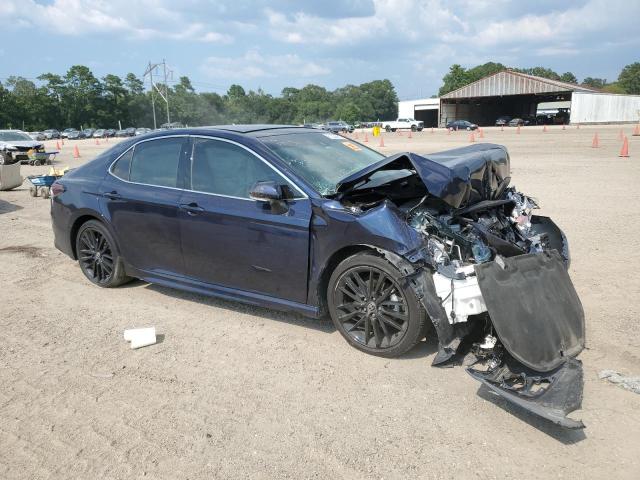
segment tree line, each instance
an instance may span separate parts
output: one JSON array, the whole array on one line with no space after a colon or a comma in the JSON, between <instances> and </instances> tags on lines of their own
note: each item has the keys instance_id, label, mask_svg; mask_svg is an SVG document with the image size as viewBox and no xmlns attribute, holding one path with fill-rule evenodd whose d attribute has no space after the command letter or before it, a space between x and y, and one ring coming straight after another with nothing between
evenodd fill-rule
<instances>
[{"instance_id":1,"label":"tree line","mask_svg":"<svg viewBox=\"0 0 640 480\"><path fill-rule=\"evenodd\" d=\"M350 122L361 120L389 119L396 116L398 98L393 84L388 80L378 80L358 85L350 85L331 91L320 86L311 84L301 88L284 87L280 96L269 95L260 89L247 91L240 85L231 85L226 94L207 92L196 92L189 78L184 76L172 86L158 85L162 91L168 89L171 120L192 126L237 123L270 123L293 124L319 122L341 119ZM0 128L12 128L28 130L99 127L110 128L136 126L153 127L152 94L136 74L130 73L123 78L110 74L98 79L87 66L72 66L64 75L45 73L34 79L13 76L0 83ZM165 105L156 92L156 109L158 126L166 121Z\"/></svg>"},{"instance_id":2,"label":"tree line","mask_svg":"<svg viewBox=\"0 0 640 480\"><path fill-rule=\"evenodd\" d=\"M640 63L637 62L626 66L622 69L616 81L610 82L602 78L586 77L580 82L572 72L567 72L560 74L548 68L543 67L523 68L511 68L513 71L560 81L587 86L611 93L628 94L640 94ZM487 63L467 69L458 64L452 65L447 73L443 78L443 84L440 88L438 94L440 96L474 82L486 76L499 72L508 68L501 63L487 62Z\"/></svg>"}]
</instances>

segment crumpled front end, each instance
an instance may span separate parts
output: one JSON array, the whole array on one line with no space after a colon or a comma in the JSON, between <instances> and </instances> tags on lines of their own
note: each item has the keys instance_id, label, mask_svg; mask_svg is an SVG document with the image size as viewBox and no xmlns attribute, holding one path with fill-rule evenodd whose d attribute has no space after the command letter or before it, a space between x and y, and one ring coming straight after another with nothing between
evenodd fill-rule
<instances>
[{"instance_id":1,"label":"crumpled front end","mask_svg":"<svg viewBox=\"0 0 640 480\"><path fill-rule=\"evenodd\" d=\"M451 151L425 158L414 154L397 155L380 164L380 169L412 171L422 180L425 188L420 198L410 198L411 179L404 179L405 193L393 185L367 191L366 184L375 174L375 168L344 180L341 200L352 205L375 205L375 194L382 191L386 201L392 200L404 214L406 223L422 236L422 247L404 258L413 265L412 284L437 332L440 347L433 363L439 365L458 359L467 366L469 374L502 398L566 428L583 428L583 424L566 416L581 406L583 383L581 363L575 359L585 345L583 309L567 271L570 260L568 244L563 233L549 218L532 214L538 207L537 201L510 186L508 154L503 147L484 145Z\"/></svg>"}]
</instances>

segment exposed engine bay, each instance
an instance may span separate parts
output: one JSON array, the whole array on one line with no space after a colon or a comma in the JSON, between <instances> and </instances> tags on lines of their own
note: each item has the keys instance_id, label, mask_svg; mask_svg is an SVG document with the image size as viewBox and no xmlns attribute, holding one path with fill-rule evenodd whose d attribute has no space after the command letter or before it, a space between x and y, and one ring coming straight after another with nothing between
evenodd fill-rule
<instances>
[{"instance_id":1,"label":"exposed engine bay","mask_svg":"<svg viewBox=\"0 0 640 480\"><path fill-rule=\"evenodd\" d=\"M583 423L567 417L568 413L580 407L582 395L582 371L580 362L574 358L584 347L584 315L581 304L567 272L570 260L567 241L561 230L547 217L534 215L538 202L510 185L509 157L505 148L497 145L482 144L423 157L412 153L404 153L385 158L382 162L343 180L338 187L337 199L355 213L363 213L384 205L396 208L400 217L422 237L422 248L409 259L416 268L412 283L436 329L440 347L433 364L440 365L457 359L468 367L468 373L498 395L532 412L567 428L583 428Z\"/></svg>"}]
</instances>

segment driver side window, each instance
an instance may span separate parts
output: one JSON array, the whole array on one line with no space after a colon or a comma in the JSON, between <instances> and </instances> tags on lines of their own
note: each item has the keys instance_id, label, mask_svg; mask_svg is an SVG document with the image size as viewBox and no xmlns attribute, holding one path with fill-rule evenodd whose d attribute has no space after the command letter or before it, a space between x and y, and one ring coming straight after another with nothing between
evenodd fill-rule
<instances>
[{"instance_id":1,"label":"driver side window","mask_svg":"<svg viewBox=\"0 0 640 480\"><path fill-rule=\"evenodd\" d=\"M195 191L245 199L250 199L249 191L257 181L273 181L282 186L287 196L292 199L294 190L286 180L262 160L241 146L221 140L198 138L194 139L191 170L191 189Z\"/></svg>"}]
</instances>

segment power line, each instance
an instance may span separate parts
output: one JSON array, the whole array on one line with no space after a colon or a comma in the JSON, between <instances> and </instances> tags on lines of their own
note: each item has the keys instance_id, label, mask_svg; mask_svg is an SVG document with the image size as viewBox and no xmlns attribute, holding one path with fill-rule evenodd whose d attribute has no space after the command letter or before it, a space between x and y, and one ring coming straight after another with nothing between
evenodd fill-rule
<instances>
[{"instance_id":1,"label":"power line","mask_svg":"<svg viewBox=\"0 0 640 480\"><path fill-rule=\"evenodd\" d=\"M149 62L143 76L143 80L149 75L154 125L154 129L157 128L155 105L155 92L163 99L166 104L167 123L170 123L169 96L169 85L168 87L169 80L173 81L173 71L167 68L166 61L163 59L161 63L153 63ZM160 86L154 82L153 77L154 73L159 73L161 65L162 67L162 73L163 81Z\"/></svg>"}]
</instances>

